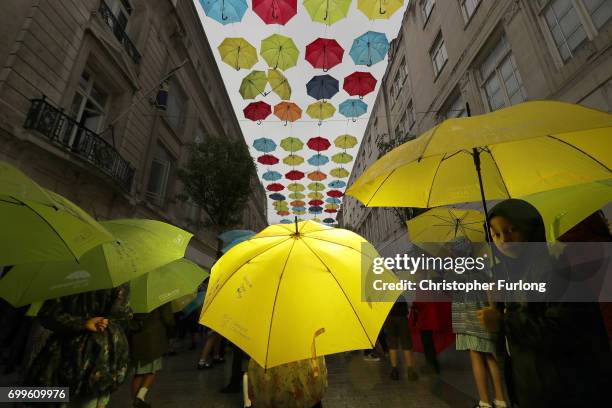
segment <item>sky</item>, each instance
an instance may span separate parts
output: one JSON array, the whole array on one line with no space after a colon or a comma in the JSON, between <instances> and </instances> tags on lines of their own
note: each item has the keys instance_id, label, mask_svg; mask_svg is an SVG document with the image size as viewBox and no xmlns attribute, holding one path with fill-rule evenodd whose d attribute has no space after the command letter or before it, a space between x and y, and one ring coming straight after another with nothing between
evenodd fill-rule
<instances>
[{"instance_id":1,"label":"sky","mask_svg":"<svg viewBox=\"0 0 612 408\"><path fill-rule=\"evenodd\" d=\"M342 167L351 172L354 161L342 165L332 162L331 155L345 151L334 146L333 141L338 135L347 134L355 136L360 144L346 151L349 155L356 156L383 76L387 65L387 59L371 66L355 65L349 54L354 39L369 30L385 33L389 41L397 36L408 0L389 20L369 20L357 7L357 0L353 0L346 18L330 26L313 21L303 5L303 0L298 0L297 14L285 25L267 25L251 8L251 0L247 0L248 8L241 22L224 25L206 16L199 0L194 0L209 42L215 54L215 58L247 144L254 159L264 154L253 148L253 140L264 137L271 139L278 145L275 151L268 153L281 159L278 164L266 166L257 162L258 175L264 187L272 183L280 183L286 186L294 181L287 180L283 175L293 169L306 173L319 170L329 175L323 182L326 187L323 200L327 199L328 183L337 179L328 174L335 167ZM242 79L252 70L268 71L267 63L262 57L250 70L242 69L238 71L222 61L217 47L227 37L245 37L259 52L261 40L275 33L292 38L300 52L297 65L284 71L292 89L291 101L297 104L303 111L301 120L286 125L273 114L259 124L244 118L243 110L252 100L244 100L239 92ZM375 90L362 99L368 106L368 112L356 120L349 119L336 112L332 118L326 120L319 126L318 120L311 119L306 113L307 106L317 100L307 95L306 84L314 75L330 74L340 82L340 91L328 101L336 107L345 100L351 98L342 88L343 78L356 71L370 72L378 81ZM345 50L342 63L325 72L312 66L305 58L305 46L319 37L334 38ZM304 157L304 163L294 167L283 164L282 159L290 154L280 148L280 140L288 136L298 137L304 144L304 148L294 154ZM308 164L307 160L317 152L307 148L306 141L315 136L322 136L330 141L332 147L320 153L331 158L328 163L319 167ZM283 218L293 220L293 212L288 216L277 215L272 199L268 198L268 222L272 224L279 223ZM307 211L306 215L298 215L299 219L315 219L336 218L336 214L325 213L314 215ZM273 107L282 100L273 92L265 97L258 96L255 101L263 100ZM277 171L284 177L277 181L262 180L261 175L268 170ZM312 181L305 177L297 182L306 186L305 195L310 192L307 187ZM290 192L286 188L278 193L287 197ZM309 198L304 198L307 210ZM266 191L268 197L273 191ZM349 178L342 178L345 183ZM289 204L293 199L287 198Z\"/></svg>"}]
</instances>

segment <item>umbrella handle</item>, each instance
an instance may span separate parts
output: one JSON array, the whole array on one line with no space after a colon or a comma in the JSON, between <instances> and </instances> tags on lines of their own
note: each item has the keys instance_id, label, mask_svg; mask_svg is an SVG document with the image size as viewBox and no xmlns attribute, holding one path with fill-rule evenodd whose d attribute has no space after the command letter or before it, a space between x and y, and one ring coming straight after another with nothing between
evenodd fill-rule
<instances>
[{"instance_id":1,"label":"umbrella handle","mask_svg":"<svg viewBox=\"0 0 612 408\"><path fill-rule=\"evenodd\" d=\"M284 126L287 126L288 125L288 121L286 119Z\"/></svg>"},{"instance_id":2,"label":"umbrella handle","mask_svg":"<svg viewBox=\"0 0 612 408\"><path fill-rule=\"evenodd\" d=\"M384 12L382 9L382 0L380 0L379 3L379 14L384 15L382 14L386 14L386 9Z\"/></svg>"},{"instance_id":3,"label":"umbrella handle","mask_svg":"<svg viewBox=\"0 0 612 408\"><path fill-rule=\"evenodd\" d=\"M224 21L228 19L228 15L227 17L224 13L224 0L223 0L221 6L221 17L223 21L224 19Z\"/></svg>"},{"instance_id":4,"label":"umbrella handle","mask_svg":"<svg viewBox=\"0 0 612 408\"><path fill-rule=\"evenodd\" d=\"M352 122L356 122L357 119L356 118L352 118Z\"/></svg>"},{"instance_id":5,"label":"umbrella handle","mask_svg":"<svg viewBox=\"0 0 612 408\"><path fill-rule=\"evenodd\" d=\"M325 15L324 20L327 20L328 16L329 0L327 0L326 5L326 11Z\"/></svg>"},{"instance_id":6,"label":"umbrella handle","mask_svg":"<svg viewBox=\"0 0 612 408\"><path fill-rule=\"evenodd\" d=\"M257 125L261 125L262 121L263 120L258 120L257 123Z\"/></svg>"},{"instance_id":7,"label":"umbrella handle","mask_svg":"<svg viewBox=\"0 0 612 408\"><path fill-rule=\"evenodd\" d=\"M320 120L319 119L318 126L321 126L322 125L322 121Z\"/></svg>"}]
</instances>

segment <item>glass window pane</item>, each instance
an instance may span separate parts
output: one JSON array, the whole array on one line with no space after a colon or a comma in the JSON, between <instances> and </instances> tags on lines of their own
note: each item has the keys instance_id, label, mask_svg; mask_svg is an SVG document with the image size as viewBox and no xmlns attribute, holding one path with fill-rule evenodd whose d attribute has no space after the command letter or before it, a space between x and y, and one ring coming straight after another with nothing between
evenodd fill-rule
<instances>
[{"instance_id":1,"label":"glass window pane","mask_svg":"<svg viewBox=\"0 0 612 408\"><path fill-rule=\"evenodd\" d=\"M587 38L586 34L582 27L580 27L577 31L572 34L567 40L567 44L570 50L572 51L576 50L581 43Z\"/></svg>"},{"instance_id":2,"label":"glass window pane","mask_svg":"<svg viewBox=\"0 0 612 408\"><path fill-rule=\"evenodd\" d=\"M585 5L597 29L601 28L604 25L609 21L612 16L612 0L584 0Z\"/></svg>"}]
</instances>

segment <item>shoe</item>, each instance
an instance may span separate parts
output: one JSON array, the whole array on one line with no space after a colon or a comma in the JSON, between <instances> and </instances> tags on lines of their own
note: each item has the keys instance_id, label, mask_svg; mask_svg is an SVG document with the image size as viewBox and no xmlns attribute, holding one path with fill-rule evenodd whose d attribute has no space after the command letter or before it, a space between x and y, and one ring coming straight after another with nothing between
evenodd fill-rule
<instances>
[{"instance_id":1,"label":"shoe","mask_svg":"<svg viewBox=\"0 0 612 408\"><path fill-rule=\"evenodd\" d=\"M215 364L219 364L224 362L225 361L223 357L214 357L213 359L213 363Z\"/></svg>"},{"instance_id":2,"label":"shoe","mask_svg":"<svg viewBox=\"0 0 612 408\"><path fill-rule=\"evenodd\" d=\"M234 384L230 383L230 384L226 386L220 390L220 393L227 394L234 393L238 393L243 390L240 383L236 384Z\"/></svg>"},{"instance_id":3,"label":"shoe","mask_svg":"<svg viewBox=\"0 0 612 408\"><path fill-rule=\"evenodd\" d=\"M419 377L417 372L416 371L413 367L407 367L406 370L407 370L406 377L409 381L417 381Z\"/></svg>"},{"instance_id":4,"label":"shoe","mask_svg":"<svg viewBox=\"0 0 612 408\"><path fill-rule=\"evenodd\" d=\"M148 403L139 398L136 398L134 401L132 406L135 408L151 408L151 404Z\"/></svg>"},{"instance_id":5,"label":"shoe","mask_svg":"<svg viewBox=\"0 0 612 408\"><path fill-rule=\"evenodd\" d=\"M200 360L197 365L197 367L199 370L206 369L210 369L213 367L212 363L201 360Z\"/></svg>"},{"instance_id":6,"label":"shoe","mask_svg":"<svg viewBox=\"0 0 612 408\"><path fill-rule=\"evenodd\" d=\"M365 361L380 361L380 356L379 358L376 354L370 353L371 354L367 354L363 357Z\"/></svg>"},{"instance_id":7,"label":"shoe","mask_svg":"<svg viewBox=\"0 0 612 408\"><path fill-rule=\"evenodd\" d=\"M397 368L395 366L391 371L390 376L392 380L397 381L399 380L399 372Z\"/></svg>"}]
</instances>

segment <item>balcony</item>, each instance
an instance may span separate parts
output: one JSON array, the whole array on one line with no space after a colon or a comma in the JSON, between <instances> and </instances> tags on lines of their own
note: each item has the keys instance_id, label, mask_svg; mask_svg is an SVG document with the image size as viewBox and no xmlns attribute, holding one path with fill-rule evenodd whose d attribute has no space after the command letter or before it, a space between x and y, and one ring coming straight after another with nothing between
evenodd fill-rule
<instances>
[{"instance_id":1,"label":"balcony","mask_svg":"<svg viewBox=\"0 0 612 408\"><path fill-rule=\"evenodd\" d=\"M102 0L100 3L99 12L102 18L114 34L117 39L123 46L128 55L129 55L135 64L140 64L141 56L137 49L125 31L125 26L121 24L107 4Z\"/></svg>"},{"instance_id":2,"label":"balcony","mask_svg":"<svg viewBox=\"0 0 612 408\"><path fill-rule=\"evenodd\" d=\"M31 100L31 105L23 128L36 130L52 143L88 162L112 178L126 191L130 191L135 170L133 166L118 153L116 149L97 134L79 123L47 102L44 97Z\"/></svg>"}]
</instances>

